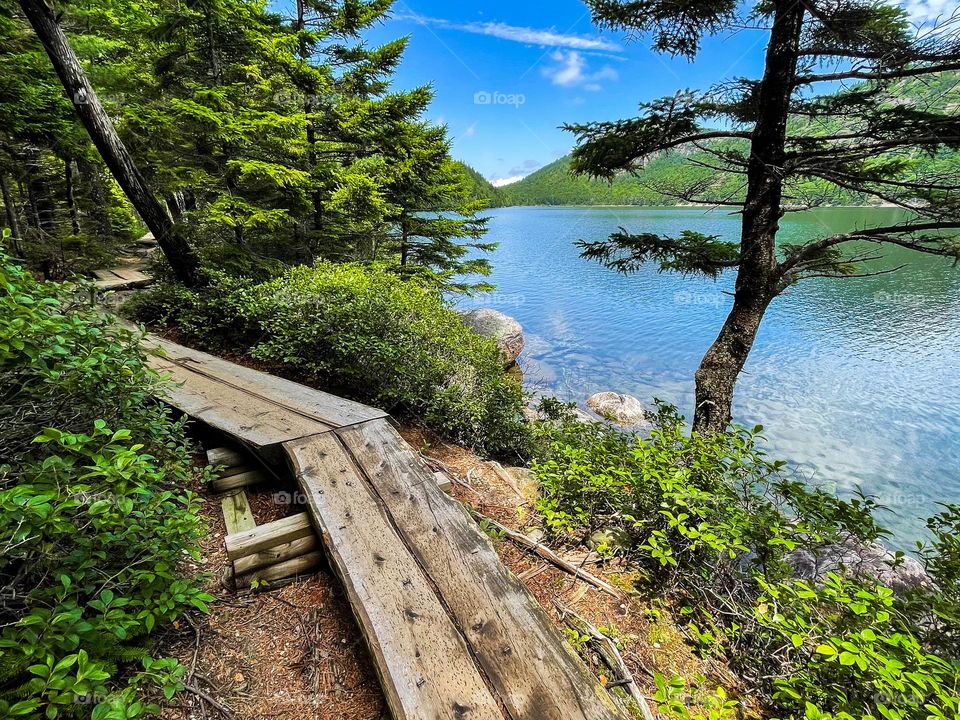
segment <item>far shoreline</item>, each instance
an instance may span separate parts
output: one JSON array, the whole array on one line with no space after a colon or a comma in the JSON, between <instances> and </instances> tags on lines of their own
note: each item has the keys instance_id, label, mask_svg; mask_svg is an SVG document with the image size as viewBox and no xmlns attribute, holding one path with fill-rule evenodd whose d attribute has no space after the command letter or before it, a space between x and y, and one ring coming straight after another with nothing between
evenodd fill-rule
<instances>
[{"instance_id":1,"label":"far shoreline","mask_svg":"<svg viewBox=\"0 0 960 720\"><path fill-rule=\"evenodd\" d=\"M730 208L730 206L722 205L699 204L665 205L616 204L532 204L528 205L500 205L490 206L485 210L526 208L539 209L566 208L589 209L593 208L604 209L704 209L712 210ZM786 208L785 212L796 213L828 209L897 209L898 206L891 204L865 204L861 205L832 205L815 208ZM731 208L731 214L738 212L735 208Z\"/></svg>"}]
</instances>

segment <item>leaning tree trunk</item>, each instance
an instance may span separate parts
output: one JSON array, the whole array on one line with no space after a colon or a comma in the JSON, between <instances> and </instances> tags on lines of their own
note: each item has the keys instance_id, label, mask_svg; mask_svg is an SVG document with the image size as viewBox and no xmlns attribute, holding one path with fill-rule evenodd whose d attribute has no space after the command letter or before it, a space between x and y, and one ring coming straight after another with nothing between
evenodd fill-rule
<instances>
[{"instance_id":1,"label":"leaning tree trunk","mask_svg":"<svg viewBox=\"0 0 960 720\"><path fill-rule=\"evenodd\" d=\"M777 0L765 63L765 72L759 87L757 120L752 136L747 172L748 184L742 219L740 258L733 307L718 337L704 357L696 374L696 403L693 426L695 433L721 432L731 423L734 387L754 341L765 310L779 291L780 277L776 252L776 238L783 213L782 204L783 184L779 170L784 164L788 121L796 71L805 10L796 0Z\"/></svg>"},{"instance_id":2,"label":"leaning tree trunk","mask_svg":"<svg viewBox=\"0 0 960 720\"><path fill-rule=\"evenodd\" d=\"M204 283L198 258L148 186L119 137L114 126L89 82L52 9L42 0L20 0L20 6L44 47L76 112L111 172L157 240L178 279L187 286L196 287Z\"/></svg>"}]
</instances>

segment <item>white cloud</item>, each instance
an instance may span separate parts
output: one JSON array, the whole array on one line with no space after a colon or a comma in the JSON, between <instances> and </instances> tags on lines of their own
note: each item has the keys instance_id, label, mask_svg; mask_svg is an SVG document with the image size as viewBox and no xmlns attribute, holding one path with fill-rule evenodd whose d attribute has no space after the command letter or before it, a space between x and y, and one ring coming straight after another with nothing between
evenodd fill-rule
<instances>
[{"instance_id":1,"label":"white cloud","mask_svg":"<svg viewBox=\"0 0 960 720\"><path fill-rule=\"evenodd\" d=\"M922 23L948 19L960 10L960 3L956 0L906 0L900 3L907 11L912 21Z\"/></svg>"},{"instance_id":2,"label":"white cloud","mask_svg":"<svg viewBox=\"0 0 960 720\"><path fill-rule=\"evenodd\" d=\"M494 187L501 187L512 184L524 179L525 175L517 175L515 176L509 177L492 180L491 183Z\"/></svg>"},{"instance_id":3,"label":"white cloud","mask_svg":"<svg viewBox=\"0 0 960 720\"><path fill-rule=\"evenodd\" d=\"M476 131L477 123L475 122L467 128L459 137L466 138L471 138L476 135Z\"/></svg>"},{"instance_id":4,"label":"white cloud","mask_svg":"<svg viewBox=\"0 0 960 720\"><path fill-rule=\"evenodd\" d=\"M510 25L500 22L479 22L457 23L444 19L424 16L413 13L399 14L398 19L412 20L421 24L499 38L504 40L548 47L558 47L582 50L592 50L619 51L621 46L613 42L596 36L588 36L559 32L553 29L541 29Z\"/></svg>"},{"instance_id":5,"label":"white cloud","mask_svg":"<svg viewBox=\"0 0 960 720\"><path fill-rule=\"evenodd\" d=\"M557 64L543 69L543 75L549 79L555 85L566 87L576 87L580 86L589 91L597 91L601 89L601 82L609 80L617 80L619 76L616 70L609 66L605 66L595 72L590 72L586 58L580 53L576 51L568 51L558 50L550 54L551 59Z\"/></svg>"}]
</instances>

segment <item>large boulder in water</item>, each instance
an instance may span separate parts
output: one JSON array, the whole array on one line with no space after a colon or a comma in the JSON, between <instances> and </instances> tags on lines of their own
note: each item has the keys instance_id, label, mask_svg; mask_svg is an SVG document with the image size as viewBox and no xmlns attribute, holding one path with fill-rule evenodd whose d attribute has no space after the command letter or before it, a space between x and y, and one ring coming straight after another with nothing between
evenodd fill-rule
<instances>
[{"instance_id":1,"label":"large boulder in water","mask_svg":"<svg viewBox=\"0 0 960 720\"><path fill-rule=\"evenodd\" d=\"M522 326L513 318L490 308L482 308L461 313L465 324L480 335L494 340L504 357L504 367L512 366L524 348L524 338Z\"/></svg>"},{"instance_id":2,"label":"large boulder in water","mask_svg":"<svg viewBox=\"0 0 960 720\"><path fill-rule=\"evenodd\" d=\"M804 549L794 551L787 556L786 560L798 578L816 583L821 581L829 573L846 573L853 576L877 581L900 595L914 589L934 587L931 579L919 561L912 557L904 556L898 564L895 554L878 543L868 543L853 539L848 539L843 542L818 549L814 551Z\"/></svg>"},{"instance_id":3,"label":"large boulder in water","mask_svg":"<svg viewBox=\"0 0 960 720\"><path fill-rule=\"evenodd\" d=\"M639 425L647 423L647 411L641 401L632 396L606 391L597 393L589 397L586 402L588 407L602 417L623 425Z\"/></svg>"}]
</instances>

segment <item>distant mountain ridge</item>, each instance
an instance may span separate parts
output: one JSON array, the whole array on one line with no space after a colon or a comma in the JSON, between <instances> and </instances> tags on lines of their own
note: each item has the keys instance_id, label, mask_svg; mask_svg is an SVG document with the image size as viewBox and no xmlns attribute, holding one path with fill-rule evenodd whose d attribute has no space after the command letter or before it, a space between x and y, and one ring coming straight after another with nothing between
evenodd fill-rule
<instances>
[{"instance_id":1,"label":"distant mountain ridge","mask_svg":"<svg viewBox=\"0 0 960 720\"><path fill-rule=\"evenodd\" d=\"M698 185L705 188L701 195L706 203L741 199L744 193L743 179L737 176L720 174L687 161L700 159L711 160L712 156L702 150L679 148L649 159L644 168L635 173L622 173L611 181L591 179L570 174L571 157L567 155L541 168L518 182L496 188L475 170L464 165L472 180L476 195L487 200L492 207L544 205L549 206L576 205L590 206L619 205L627 206L676 205L685 203L661 189ZM937 78L905 79L892 86L896 103L909 105L928 105L933 97L944 110L960 110L960 72L944 72ZM874 201L856 193L841 191L820 181L807 181L796 185L795 189L805 194L830 198L824 204L841 205L860 205ZM922 175L922 168L948 163L960 162L959 154L950 153L932 157L918 157L918 175ZM810 121L800 120L793 124L793 129L803 128L810 134L828 133L839 129ZM713 148L726 145L732 148L746 142L725 140L709 143Z\"/></svg>"}]
</instances>

